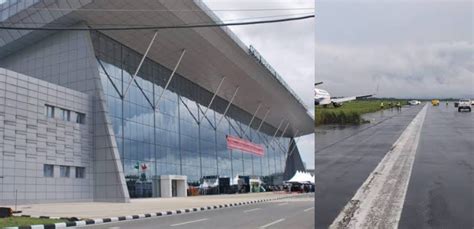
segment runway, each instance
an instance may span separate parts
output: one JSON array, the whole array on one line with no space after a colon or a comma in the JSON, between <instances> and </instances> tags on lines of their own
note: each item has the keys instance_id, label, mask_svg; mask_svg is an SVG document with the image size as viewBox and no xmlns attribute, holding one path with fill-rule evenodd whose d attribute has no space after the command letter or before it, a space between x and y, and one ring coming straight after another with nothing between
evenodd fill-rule
<instances>
[{"instance_id":1,"label":"runway","mask_svg":"<svg viewBox=\"0 0 474 229\"><path fill-rule=\"evenodd\" d=\"M429 107L419 144L411 179L406 198L401 219L400 228L473 228L474 202L474 113L458 112L451 103L447 109L444 104L439 107Z\"/></svg>"},{"instance_id":2,"label":"runway","mask_svg":"<svg viewBox=\"0 0 474 229\"><path fill-rule=\"evenodd\" d=\"M427 106L419 128L408 131L407 127L422 110L423 105L403 108L401 112L395 110L380 112L369 115L372 123L360 126L338 127L326 127L316 129L316 223L316 228L326 228L334 222L343 209L362 196L361 193L381 193L378 200L391 199L394 205L399 205L400 211L390 212L393 208L386 208L383 214L378 211L374 211L377 201L363 199L363 206L350 216L356 218L352 221L360 223L363 217L373 220L374 214L380 216L376 225L397 225L401 228L472 228L473 199L472 192L473 178L472 174L474 139L474 116L470 113L458 113L451 103L447 108L444 104L438 107ZM399 148L400 158L396 162L383 163L394 149ZM408 187L404 189L402 184L393 187L400 187L397 193L386 194L392 190L382 190L393 182L405 183ZM364 184L371 183L370 177L380 180L378 186L360 188ZM395 168L389 172L383 170L389 165ZM401 176L388 177L397 171ZM417 130L420 138L413 140ZM401 136L405 136L405 140L399 143ZM414 157L411 161L404 159ZM405 182L397 181L406 178ZM398 166L404 163L404 167Z\"/></svg>"}]
</instances>

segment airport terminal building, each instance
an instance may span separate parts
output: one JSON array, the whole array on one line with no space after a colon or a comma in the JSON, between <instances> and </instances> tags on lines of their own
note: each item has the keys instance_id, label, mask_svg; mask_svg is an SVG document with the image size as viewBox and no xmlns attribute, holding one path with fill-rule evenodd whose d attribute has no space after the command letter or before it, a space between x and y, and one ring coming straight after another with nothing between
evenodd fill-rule
<instances>
[{"instance_id":1,"label":"airport terminal building","mask_svg":"<svg viewBox=\"0 0 474 229\"><path fill-rule=\"evenodd\" d=\"M245 46L227 27L215 27L153 30L83 30L101 25L156 25L161 26L206 23L219 23L219 19L200 1L179 0L173 1L147 1L105 0L97 1L11 0L0 4L0 24L44 28L58 26L79 29L73 30L0 30L0 203L13 203L16 195L19 203L94 201L127 202L130 198L161 197L160 184L165 176L185 177L188 185L199 185L203 177L216 176L233 178L243 176L261 180L267 184L279 184L293 175L296 170L304 170L294 138L313 132L314 121L301 101L255 48Z\"/></svg>"}]
</instances>

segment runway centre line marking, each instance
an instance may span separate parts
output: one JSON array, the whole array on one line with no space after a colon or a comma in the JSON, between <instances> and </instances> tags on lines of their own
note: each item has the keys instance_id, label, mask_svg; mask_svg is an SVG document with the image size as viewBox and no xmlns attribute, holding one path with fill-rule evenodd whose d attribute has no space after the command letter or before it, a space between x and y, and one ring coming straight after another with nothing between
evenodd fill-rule
<instances>
[{"instance_id":1,"label":"runway centre line marking","mask_svg":"<svg viewBox=\"0 0 474 229\"><path fill-rule=\"evenodd\" d=\"M314 209L314 207L312 207L305 209L304 212L306 212Z\"/></svg>"},{"instance_id":2,"label":"runway centre line marking","mask_svg":"<svg viewBox=\"0 0 474 229\"><path fill-rule=\"evenodd\" d=\"M256 208L252 209L242 211L245 213L246 213L255 211L260 210L262 209L260 208Z\"/></svg>"},{"instance_id":3,"label":"runway centre line marking","mask_svg":"<svg viewBox=\"0 0 474 229\"><path fill-rule=\"evenodd\" d=\"M187 224L198 222L204 221L208 220L208 218L205 218L201 219L190 221L185 222L181 223L174 224L170 225L171 227L184 225Z\"/></svg>"},{"instance_id":4,"label":"runway centre line marking","mask_svg":"<svg viewBox=\"0 0 474 229\"><path fill-rule=\"evenodd\" d=\"M278 206L288 205L287 204L289 203L287 202L283 203L278 204Z\"/></svg>"},{"instance_id":5,"label":"runway centre line marking","mask_svg":"<svg viewBox=\"0 0 474 229\"><path fill-rule=\"evenodd\" d=\"M285 218L284 218L277 220L267 224L259 227L259 229L263 229L273 225L281 222L285 220Z\"/></svg>"},{"instance_id":6,"label":"runway centre line marking","mask_svg":"<svg viewBox=\"0 0 474 229\"><path fill-rule=\"evenodd\" d=\"M424 120L427 112L427 103L406 128L394 144L391 149L384 157L368 177L356 193L339 214L330 226L331 229L348 228L398 228L399 223L412 170Z\"/></svg>"}]
</instances>

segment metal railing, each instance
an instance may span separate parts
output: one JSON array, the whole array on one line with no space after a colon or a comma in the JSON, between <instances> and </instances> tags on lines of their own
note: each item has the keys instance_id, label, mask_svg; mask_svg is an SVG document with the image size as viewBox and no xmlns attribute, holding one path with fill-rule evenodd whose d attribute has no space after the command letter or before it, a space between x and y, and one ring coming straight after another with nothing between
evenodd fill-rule
<instances>
[{"instance_id":1,"label":"metal railing","mask_svg":"<svg viewBox=\"0 0 474 229\"><path fill-rule=\"evenodd\" d=\"M284 88L286 88L289 93L307 110L309 109L307 107L302 100L291 88L286 82L279 74L257 50L251 45L250 45L248 49L248 53L252 56L263 66L271 73Z\"/></svg>"}]
</instances>

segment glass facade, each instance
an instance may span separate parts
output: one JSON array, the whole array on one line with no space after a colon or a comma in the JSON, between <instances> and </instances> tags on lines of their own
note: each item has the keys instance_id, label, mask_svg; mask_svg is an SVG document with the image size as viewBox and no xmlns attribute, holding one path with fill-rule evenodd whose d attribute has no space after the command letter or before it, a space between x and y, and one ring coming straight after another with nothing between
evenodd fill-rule
<instances>
[{"instance_id":1,"label":"glass facade","mask_svg":"<svg viewBox=\"0 0 474 229\"><path fill-rule=\"evenodd\" d=\"M154 194L151 190L154 177L158 175L186 175L189 183L198 183L202 177L215 175L233 177L240 175L261 177L265 181L270 182L277 176L281 176L284 169L290 138L281 137L281 132L272 140L276 128L265 123L257 134L256 130L261 120L255 119L251 127L244 134L252 115L233 105L221 122L217 125L223 114L228 102L218 96L204 117L204 111L212 98L212 93L179 75L175 75L156 108L154 106L172 71L149 59L145 60L135 80L131 85L127 94L123 97L126 87L137 67L142 55L99 32L93 32L92 37L102 84L108 107L109 117L112 123L124 170L127 183L131 197L148 197ZM265 156L259 156L245 152L227 149L226 135L237 136L265 146ZM175 54L179 56L179 50Z\"/></svg>"},{"instance_id":2,"label":"glass facade","mask_svg":"<svg viewBox=\"0 0 474 229\"><path fill-rule=\"evenodd\" d=\"M38 0L0 0L0 22L2 22L6 20L14 15L20 11L25 9L31 6L36 3L38 3Z\"/></svg>"}]
</instances>

